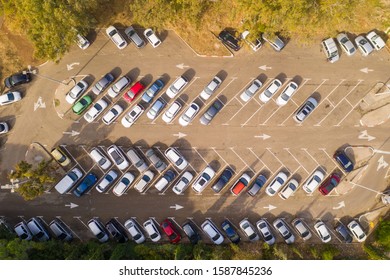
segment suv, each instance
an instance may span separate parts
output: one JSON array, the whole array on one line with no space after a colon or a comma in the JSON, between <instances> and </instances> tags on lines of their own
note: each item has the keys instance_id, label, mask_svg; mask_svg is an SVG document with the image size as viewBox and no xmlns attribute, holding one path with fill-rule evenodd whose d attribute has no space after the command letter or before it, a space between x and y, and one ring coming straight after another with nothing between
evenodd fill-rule
<instances>
[{"instance_id":1,"label":"suv","mask_svg":"<svg viewBox=\"0 0 390 280\"><path fill-rule=\"evenodd\" d=\"M341 179L339 175L335 173L332 173L321 185L319 188L319 192L323 195L328 195L339 183Z\"/></svg>"},{"instance_id":2,"label":"suv","mask_svg":"<svg viewBox=\"0 0 390 280\"><path fill-rule=\"evenodd\" d=\"M230 222L231 221L225 220L226 221L222 222L221 226L223 230L232 243L237 244L239 243L241 239L239 235L237 233L233 226Z\"/></svg>"},{"instance_id":3,"label":"suv","mask_svg":"<svg viewBox=\"0 0 390 280\"><path fill-rule=\"evenodd\" d=\"M348 228L356 239L357 239L358 242L363 242L366 240L367 236L364 232L362 228L358 222L354 220L347 225Z\"/></svg>"},{"instance_id":4,"label":"suv","mask_svg":"<svg viewBox=\"0 0 390 280\"><path fill-rule=\"evenodd\" d=\"M124 30L126 31L124 31L127 37L134 43L137 48L140 48L144 46L145 44L145 43L142 39L136 32L133 26L129 26L129 27Z\"/></svg>"},{"instance_id":5,"label":"suv","mask_svg":"<svg viewBox=\"0 0 390 280\"><path fill-rule=\"evenodd\" d=\"M252 48L252 50L256 52L257 51L262 47L261 36L257 37L254 41L250 41L247 39L250 33L250 32L246 30L241 34L241 38Z\"/></svg>"},{"instance_id":6,"label":"suv","mask_svg":"<svg viewBox=\"0 0 390 280\"><path fill-rule=\"evenodd\" d=\"M366 36L366 37L374 47L377 51L378 51L384 48L385 46L386 45L384 41L375 31L370 31Z\"/></svg>"},{"instance_id":7,"label":"suv","mask_svg":"<svg viewBox=\"0 0 390 280\"><path fill-rule=\"evenodd\" d=\"M108 91L108 95L112 98L114 98L118 96L131 82L131 79L126 76L122 76L115 84L110 87Z\"/></svg>"},{"instance_id":8,"label":"suv","mask_svg":"<svg viewBox=\"0 0 390 280\"><path fill-rule=\"evenodd\" d=\"M215 76L203 90L200 94L200 97L205 100L208 100L211 95L218 89L222 82L222 81L219 77Z\"/></svg>"},{"instance_id":9,"label":"suv","mask_svg":"<svg viewBox=\"0 0 390 280\"><path fill-rule=\"evenodd\" d=\"M228 182L232 177L234 173L231 168L229 168L229 167L225 169L217 180L216 182L211 188L215 193L219 193L225 187Z\"/></svg>"},{"instance_id":10,"label":"suv","mask_svg":"<svg viewBox=\"0 0 390 280\"><path fill-rule=\"evenodd\" d=\"M37 238L40 241L48 241L50 238L49 232L45 228L41 219L33 217L28 221L27 225L29 229L33 236Z\"/></svg>"},{"instance_id":11,"label":"suv","mask_svg":"<svg viewBox=\"0 0 390 280\"><path fill-rule=\"evenodd\" d=\"M235 51L241 50L240 49L239 40L227 31L225 30L224 30L220 32L218 36L218 39L222 41L222 43L229 47Z\"/></svg>"},{"instance_id":12,"label":"suv","mask_svg":"<svg viewBox=\"0 0 390 280\"><path fill-rule=\"evenodd\" d=\"M201 239L201 238L196 228L192 222L190 221L186 221L182 226L182 228L184 232L187 236L192 244L197 244Z\"/></svg>"},{"instance_id":13,"label":"suv","mask_svg":"<svg viewBox=\"0 0 390 280\"><path fill-rule=\"evenodd\" d=\"M329 38L324 40L323 40L321 44L323 50L326 55L328 61L332 63L333 63L339 60L339 55L337 46L335 41L333 38Z\"/></svg>"},{"instance_id":14,"label":"suv","mask_svg":"<svg viewBox=\"0 0 390 280\"><path fill-rule=\"evenodd\" d=\"M173 98L182 91L184 87L188 84L188 80L183 76L179 76L169 87L166 91L166 93L169 98Z\"/></svg>"},{"instance_id":15,"label":"suv","mask_svg":"<svg viewBox=\"0 0 390 280\"><path fill-rule=\"evenodd\" d=\"M157 79L143 94L142 96L142 100L147 103L150 103L160 90L165 86L164 82L160 79Z\"/></svg>"},{"instance_id":16,"label":"suv","mask_svg":"<svg viewBox=\"0 0 390 280\"><path fill-rule=\"evenodd\" d=\"M106 29L106 33L112 41L119 49L123 49L127 46L127 42L125 40L122 36L114 26L110 26Z\"/></svg>"},{"instance_id":17,"label":"suv","mask_svg":"<svg viewBox=\"0 0 390 280\"><path fill-rule=\"evenodd\" d=\"M14 230L16 234L17 234L20 239L25 240L30 240L32 239L32 235L27 225L24 221L23 221L14 226Z\"/></svg>"},{"instance_id":18,"label":"suv","mask_svg":"<svg viewBox=\"0 0 390 280\"><path fill-rule=\"evenodd\" d=\"M116 219L112 218L106 224L106 228L108 232L112 235L117 242L122 243L128 241L128 238L125 231L122 226Z\"/></svg>"},{"instance_id":19,"label":"suv","mask_svg":"<svg viewBox=\"0 0 390 280\"><path fill-rule=\"evenodd\" d=\"M345 172L351 172L354 168L354 166L352 162L345 153L344 151L336 151L333 157L342 168Z\"/></svg>"}]
</instances>

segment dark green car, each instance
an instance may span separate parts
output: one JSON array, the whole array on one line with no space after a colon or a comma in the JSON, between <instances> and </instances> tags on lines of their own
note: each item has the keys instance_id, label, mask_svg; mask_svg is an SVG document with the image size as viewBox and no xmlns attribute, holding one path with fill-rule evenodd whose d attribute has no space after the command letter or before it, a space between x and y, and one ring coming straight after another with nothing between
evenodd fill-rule
<instances>
[{"instance_id":1,"label":"dark green car","mask_svg":"<svg viewBox=\"0 0 390 280\"><path fill-rule=\"evenodd\" d=\"M78 115L79 115L92 104L92 100L90 96L86 95L72 107L73 112Z\"/></svg>"}]
</instances>

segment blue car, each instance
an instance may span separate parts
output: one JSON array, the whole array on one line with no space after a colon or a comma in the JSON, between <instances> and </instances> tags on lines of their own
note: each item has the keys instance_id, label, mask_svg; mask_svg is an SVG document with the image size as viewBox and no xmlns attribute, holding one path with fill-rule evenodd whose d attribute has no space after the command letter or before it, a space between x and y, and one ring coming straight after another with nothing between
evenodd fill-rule
<instances>
[{"instance_id":1,"label":"blue car","mask_svg":"<svg viewBox=\"0 0 390 280\"><path fill-rule=\"evenodd\" d=\"M337 151L333 156L334 158L342 168L345 172L351 172L354 168L354 166L352 162L343 151Z\"/></svg>"},{"instance_id":2,"label":"blue car","mask_svg":"<svg viewBox=\"0 0 390 280\"><path fill-rule=\"evenodd\" d=\"M225 187L228 182L232 177L234 173L228 166L222 173L214 185L211 187L214 192L217 193L221 192L221 190Z\"/></svg>"},{"instance_id":3,"label":"blue car","mask_svg":"<svg viewBox=\"0 0 390 280\"><path fill-rule=\"evenodd\" d=\"M166 105L166 101L161 97L159 97L153 104L151 108L149 109L147 113L147 117L152 120L156 119L157 117L161 112Z\"/></svg>"},{"instance_id":4,"label":"blue car","mask_svg":"<svg viewBox=\"0 0 390 280\"><path fill-rule=\"evenodd\" d=\"M221 225L222 228L232 243L237 244L240 242L240 237L235 230L232 225L228 220L225 220Z\"/></svg>"},{"instance_id":5,"label":"blue car","mask_svg":"<svg viewBox=\"0 0 390 280\"><path fill-rule=\"evenodd\" d=\"M144 93L142 96L142 100L147 103L150 103L159 91L165 86L164 82L160 79L157 79Z\"/></svg>"},{"instance_id":6,"label":"blue car","mask_svg":"<svg viewBox=\"0 0 390 280\"><path fill-rule=\"evenodd\" d=\"M89 173L78 186L73 192L74 195L78 197L82 196L84 194L90 189L91 189L94 184L98 181L98 179L96 175L92 173Z\"/></svg>"}]
</instances>

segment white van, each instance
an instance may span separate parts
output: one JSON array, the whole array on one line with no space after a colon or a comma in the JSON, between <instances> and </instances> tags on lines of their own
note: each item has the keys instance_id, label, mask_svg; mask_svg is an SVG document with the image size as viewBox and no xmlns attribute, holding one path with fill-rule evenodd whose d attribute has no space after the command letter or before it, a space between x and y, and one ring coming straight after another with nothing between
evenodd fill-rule
<instances>
[{"instance_id":1,"label":"white van","mask_svg":"<svg viewBox=\"0 0 390 280\"><path fill-rule=\"evenodd\" d=\"M74 168L67 174L56 184L55 189L61 194L63 194L69 191L74 185L83 175L83 174L78 168Z\"/></svg>"},{"instance_id":2,"label":"white van","mask_svg":"<svg viewBox=\"0 0 390 280\"><path fill-rule=\"evenodd\" d=\"M323 50L325 53L328 61L332 63L333 63L339 60L339 55L337 46L335 41L333 38L329 38L327 39L322 41L321 45L322 45Z\"/></svg>"}]
</instances>

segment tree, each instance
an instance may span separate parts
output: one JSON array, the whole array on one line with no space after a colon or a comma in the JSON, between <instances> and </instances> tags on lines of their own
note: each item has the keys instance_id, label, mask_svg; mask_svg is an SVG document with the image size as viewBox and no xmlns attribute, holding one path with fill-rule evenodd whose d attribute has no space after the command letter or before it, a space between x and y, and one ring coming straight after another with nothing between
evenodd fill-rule
<instances>
[{"instance_id":1,"label":"tree","mask_svg":"<svg viewBox=\"0 0 390 280\"><path fill-rule=\"evenodd\" d=\"M15 167L15 171L9 175L9 179L19 180L20 187L16 189L16 192L20 194L25 200L31 200L43 194L46 188L46 184L53 183L56 179L50 175L51 169L46 161L42 160L35 169L32 165L24 161L20 161Z\"/></svg>"}]
</instances>

